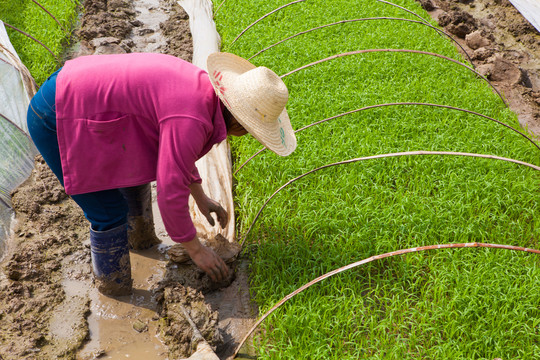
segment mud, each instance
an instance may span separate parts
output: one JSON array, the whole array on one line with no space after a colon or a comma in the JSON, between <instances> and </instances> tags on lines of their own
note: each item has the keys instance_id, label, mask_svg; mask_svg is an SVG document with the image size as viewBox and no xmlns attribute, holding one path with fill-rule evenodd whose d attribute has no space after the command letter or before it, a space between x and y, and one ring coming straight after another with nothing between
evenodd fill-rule
<instances>
[{"instance_id":1,"label":"mud","mask_svg":"<svg viewBox=\"0 0 540 360\"><path fill-rule=\"evenodd\" d=\"M133 249L130 254L133 279L133 295L110 297L100 294L92 275L88 223L79 207L66 195L58 181L39 155L35 167L29 179L12 193L16 223L0 273L0 359L87 359L106 358L159 359L189 357L197 343L192 341L191 330L180 310L180 305L187 309L207 342L224 358L233 352L235 346L253 323L258 310L249 298L247 263L236 261L237 244L231 247L227 239L220 237L204 241L226 260L231 269L230 278L219 284L214 283L189 261L179 264L169 260L168 250L173 244L166 232L159 216L155 218L157 236L164 243L145 250ZM172 0L85 0L77 34L80 43L66 53L66 59L84 55L138 52L162 52L191 60L192 47L188 18L183 9ZM154 215L159 213L154 206Z\"/></svg>"},{"instance_id":2,"label":"mud","mask_svg":"<svg viewBox=\"0 0 540 360\"><path fill-rule=\"evenodd\" d=\"M182 306L185 308L201 334L214 350L218 344L222 343L222 336L217 326L218 320L218 315L216 311L212 311L211 307L206 303L203 294L191 288L182 286L171 286L164 289L163 296L160 300L162 307L160 314L162 320L160 328L163 334L163 338L169 349L169 358L174 359L186 357L195 351L197 345L196 336L189 322L183 314Z\"/></svg>"},{"instance_id":3,"label":"mud","mask_svg":"<svg viewBox=\"0 0 540 360\"><path fill-rule=\"evenodd\" d=\"M456 36L458 41L472 57L474 65L481 74L487 77L506 98L511 109L518 115L518 119L522 127L527 128L537 136L540 136L540 33L506 0L418 0L421 4L440 25L444 27L446 31Z\"/></svg>"},{"instance_id":4,"label":"mud","mask_svg":"<svg viewBox=\"0 0 540 360\"><path fill-rule=\"evenodd\" d=\"M13 237L2 268L2 277L0 281L0 354L5 359L69 358L84 342L89 333L84 320L89 310L89 303L87 298L74 296L67 297L62 284L65 279L88 279L90 272L90 252L83 244L87 229L86 221L81 210L64 193L58 181L39 155L35 163L35 169L28 180L12 193L13 206L17 216Z\"/></svg>"}]
</instances>

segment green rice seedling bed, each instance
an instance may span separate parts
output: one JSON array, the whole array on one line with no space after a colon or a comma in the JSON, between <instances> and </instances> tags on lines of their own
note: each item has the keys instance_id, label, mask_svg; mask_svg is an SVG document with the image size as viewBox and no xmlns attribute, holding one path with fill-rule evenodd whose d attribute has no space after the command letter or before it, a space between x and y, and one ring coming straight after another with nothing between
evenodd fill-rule
<instances>
[{"instance_id":1,"label":"green rice seedling bed","mask_svg":"<svg viewBox=\"0 0 540 360\"><path fill-rule=\"evenodd\" d=\"M0 0L0 20L5 22L29 34L44 44L61 60L62 54L68 43L72 26L77 17L79 0L37 0L41 5L57 18L67 32L62 29L54 19L35 3L29 0ZM7 28L7 32L14 47L22 61L29 69L37 84L41 85L46 79L58 66L58 60L43 47L34 41L13 29Z\"/></svg>"},{"instance_id":2,"label":"green rice seedling bed","mask_svg":"<svg viewBox=\"0 0 540 360\"><path fill-rule=\"evenodd\" d=\"M374 255L411 247L444 243L485 242L540 248L540 173L530 168L497 160L449 156L419 156L370 160L328 168L307 176L285 188L266 207L245 242L252 261L251 289L262 313L303 284L331 270ZM531 359L540 358L540 256L533 254L492 249L454 249L412 254L374 262L333 277L312 287L285 304L264 322L255 342L260 358L269 359ZM261 207L274 191L289 180L322 165L358 157L397 152L424 150L490 154L540 165L540 150L517 133L484 118L453 110L421 106L390 106L353 113L297 133L298 150L286 159L265 151L237 173L236 204L240 240ZM284 77L290 93L288 109L295 130L331 116L370 105L395 102L423 102L459 107L487 115L522 131L514 115L485 81L460 65L438 58L417 53L365 53L336 59ZM268 12L290 1L227 0L216 13L216 22L223 41L222 50L247 58L277 41L310 28L347 19L374 17L396 17L419 20L405 11L374 0L311 0L294 4L270 16L244 33L233 45L233 40L243 29ZM402 21L374 20L332 26L294 38L250 60L284 74L308 63L343 52L367 49L408 49L437 53L466 63L451 41L426 26ZM236 168L261 147L257 141L247 136L233 140L233 154ZM396 0L397 4L430 18L414 0ZM223 1L214 0L215 8Z\"/></svg>"}]
</instances>

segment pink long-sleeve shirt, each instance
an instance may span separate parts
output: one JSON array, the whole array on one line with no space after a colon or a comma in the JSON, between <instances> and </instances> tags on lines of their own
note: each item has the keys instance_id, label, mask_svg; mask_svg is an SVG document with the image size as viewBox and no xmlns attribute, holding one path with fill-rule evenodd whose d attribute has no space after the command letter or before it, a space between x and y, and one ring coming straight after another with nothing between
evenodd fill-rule
<instances>
[{"instance_id":1,"label":"pink long-sleeve shirt","mask_svg":"<svg viewBox=\"0 0 540 360\"><path fill-rule=\"evenodd\" d=\"M226 139L226 127L222 113L222 104L216 95L206 72L191 64L173 56L146 53L136 54L102 55L81 57L68 61L58 75L56 95L57 129L65 189L70 195L145 184L156 180L158 205L167 231L175 242L191 241L197 235L189 213L188 199L190 194L189 185L200 180L194 163L209 151L213 145Z\"/></svg>"}]
</instances>

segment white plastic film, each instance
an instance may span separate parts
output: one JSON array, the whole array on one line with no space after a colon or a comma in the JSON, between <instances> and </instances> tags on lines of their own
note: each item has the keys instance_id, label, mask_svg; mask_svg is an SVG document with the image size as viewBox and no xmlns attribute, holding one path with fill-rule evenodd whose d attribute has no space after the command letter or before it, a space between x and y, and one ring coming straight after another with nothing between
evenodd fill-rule
<instances>
[{"instance_id":1,"label":"white plastic film","mask_svg":"<svg viewBox=\"0 0 540 360\"><path fill-rule=\"evenodd\" d=\"M217 225L213 227L209 225L206 219L198 210L193 200L190 198L190 210L198 235L211 240L219 233L231 242L235 239L234 203L232 193L232 169L229 145L227 141L223 142L213 147L211 151L196 163L198 170L203 181L203 188L207 196L219 202L227 211L229 215L229 221L226 228L222 229ZM212 4L210 0L178 0L178 4L183 7L189 16L190 22L190 28L193 40L193 64L207 71L207 59L210 54L220 50L220 38L213 20Z\"/></svg>"},{"instance_id":2,"label":"white plastic film","mask_svg":"<svg viewBox=\"0 0 540 360\"><path fill-rule=\"evenodd\" d=\"M0 20L0 206L10 206L10 192L27 179L33 168L33 159L37 153L35 146L29 137L26 121L26 115L29 102L35 91L35 84L28 71L19 58L9 39L3 23Z\"/></svg>"},{"instance_id":3,"label":"white plastic film","mask_svg":"<svg viewBox=\"0 0 540 360\"><path fill-rule=\"evenodd\" d=\"M540 33L540 0L509 0L514 6Z\"/></svg>"}]
</instances>

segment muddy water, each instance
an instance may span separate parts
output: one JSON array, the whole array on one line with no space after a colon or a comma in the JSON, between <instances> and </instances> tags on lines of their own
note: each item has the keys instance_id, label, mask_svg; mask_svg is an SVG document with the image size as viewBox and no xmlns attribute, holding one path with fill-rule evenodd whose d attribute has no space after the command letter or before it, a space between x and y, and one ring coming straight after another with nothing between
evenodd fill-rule
<instances>
[{"instance_id":1,"label":"muddy water","mask_svg":"<svg viewBox=\"0 0 540 360\"><path fill-rule=\"evenodd\" d=\"M161 33L160 28L160 24L165 22L168 19L170 10L169 6L159 0L135 0L133 3L136 14L136 21L140 21L142 24L138 29L134 30L134 33L131 38L135 44L132 50L134 52L160 52L166 44L166 40Z\"/></svg>"},{"instance_id":2,"label":"muddy water","mask_svg":"<svg viewBox=\"0 0 540 360\"><path fill-rule=\"evenodd\" d=\"M101 295L94 287L75 281L64 281L63 285L66 295L84 291L90 300L90 313L87 319L89 331L89 340L78 354L77 359L91 359L98 356L105 359L139 359L143 360L166 359L168 355L168 350L160 339L158 329L159 317L157 313L158 305L151 290L163 276L165 272L165 267L168 260L163 250L173 243L164 230L160 230L158 225L157 232L164 244L142 251L132 251L130 255L134 290L131 296L112 298ZM131 7L135 12L132 31L124 42L130 45L130 52L161 52L167 44L160 30L160 24L164 22L169 18L170 6L159 0L134 0ZM154 214L159 214L158 210L154 207Z\"/></svg>"},{"instance_id":3,"label":"muddy water","mask_svg":"<svg viewBox=\"0 0 540 360\"><path fill-rule=\"evenodd\" d=\"M0 274L0 359L136 359L175 359L189 356L192 350L190 327L178 311L180 304L186 308L207 340L215 347L219 357L227 358L254 321L258 310L250 300L246 264L230 265L237 270L233 284L212 284L208 278L192 265L174 265L159 248L131 253L132 271L135 289L132 296L115 299L99 295L92 282L92 276L87 222L80 209L63 191L58 181L39 156L31 177L13 195L14 208L17 214L16 226ZM192 45L187 14L172 0L141 0L134 3L130 0L83 0L84 10L78 35L82 42L71 56L140 51L154 51L177 56L189 61L192 53ZM167 245L172 243L168 237L156 206L154 206L156 233ZM157 287L164 290L156 293L151 290Z\"/></svg>"},{"instance_id":4,"label":"muddy water","mask_svg":"<svg viewBox=\"0 0 540 360\"><path fill-rule=\"evenodd\" d=\"M157 303L151 290L164 275L167 259L162 250L166 247L161 245L148 250L131 252L132 275L134 282L133 286L134 290L132 295L122 297L112 298L101 295L95 288L90 288L88 292L91 302L88 320L90 340L79 353L77 359L91 359L101 354L103 359L123 359L127 358L144 360L167 359L168 351L159 337L159 317L157 313ZM78 284L67 284L67 288L75 289ZM165 238L163 241L173 243Z\"/></svg>"}]
</instances>

